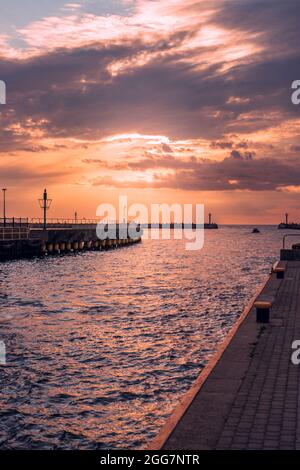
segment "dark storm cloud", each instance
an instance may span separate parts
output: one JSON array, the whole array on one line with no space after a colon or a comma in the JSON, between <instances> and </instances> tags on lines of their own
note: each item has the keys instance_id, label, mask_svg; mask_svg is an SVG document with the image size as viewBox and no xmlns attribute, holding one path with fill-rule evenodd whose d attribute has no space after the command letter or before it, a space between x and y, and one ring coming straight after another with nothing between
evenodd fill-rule
<instances>
[{"instance_id":1,"label":"dark storm cloud","mask_svg":"<svg viewBox=\"0 0 300 470\"><path fill-rule=\"evenodd\" d=\"M245 111L258 110L280 110L284 113L299 116L299 111L291 103L291 84L300 73L299 27L300 21L300 5L298 1L292 0L285 1L279 0L244 0L242 1L225 1L222 9L214 16L214 22L222 27L226 27L232 31L242 30L248 34L250 39L254 34L257 45L263 49L257 53L255 62L250 64L240 64L230 71L230 75L233 80L235 94L242 98L250 98L249 102L240 104L232 103L229 107L239 107ZM240 130L237 125L236 130Z\"/></svg>"},{"instance_id":2,"label":"dark storm cloud","mask_svg":"<svg viewBox=\"0 0 300 470\"><path fill-rule=\"evenodd\" d=\"M235 149L231 151L231 157L237 159L252 160L255 155L255 153L253 152L247 151L243 153L240 151Z\"/></svg>"},{"instance_id":3,"label":"dark storm cloud","mask_svg":"<svg viewBox=\"0 0 300 470\"><path fill-rule=\"evenodd\" d=\"M1 64L1 75L8 85L11 105L16 109L18 118L48 119L49 123L45 125L45 131L51 135L64 136L91 136L124 131L131 126L143 132L163 132L178 136L193 137L198 135L207 136L219 136L226 131L226 126L237 120L240 113L263 110L282 109L291 113L296 111L290 104L290 84L299 72L299 55L293 50L300 20L299 8L294 7L297 2L282 2L225 2L222 10L215 18L215 22L233 29L240 28L250 32L259 32L258 41L268 47L268 56L263 55L253 64L242 64L224 73L220 73L221 63L200 71L189 65L178 61L187 57L193 52L179 52L151 61L146 65L115 77L110 76L106 67L114 61L131 57L142 51L146 53L170 50L181 43L187 35L192 36L193 32L183 32L170 37L168 42L159 42L146 46L142 43L130 43L123 45L91 46L75 50L61 50L25 61L6 61ZM279 41L286 54L272 54L272 50ZM228 101L229 97L237 95L250 101L238 103ZM269 123L261 119L248 125L257 128L263 127ZM241 126L237 123L234 130L239 131ZM219 117L214 116L213 111L219 111ZM86 79L86 86L79 82Z\"/></svg>"},{"instance_id":4,"label":"dark storm cloud","mask_svg":"<svg viewBox=\"0 0 300 470\"><path fill-rule=\"evenodd\" d=\"M212 20L214 24L251 34L257 33L256 43L266 49L258 52L255 62L242 61L234 67L224 70L222 61L200 69L196 68L191 60L196 52L178 48L187 37L192 37L197 31L184 31L169 36L168 40L158 40L146 45L139 40L117 45L92 45L73 50L62 49L26 60L4 60L1 64L1 78L8 82L8 109L2 111L2 130L0 134L0 151L12 151L25 147L30 149L32 137L26 130L26 122L30 119L32 128L37 127L50 137L73 137L93 140L109 134L126 133L130 129L147 134L164 134L174 138L190 138L201 137L222 142L222 136L229 132L257 131L274 125L299 114L297 107L290 104L290 85L300 72L298 33L300 21L300 6L294 1L225 1ZM150 54L150 60L144 66L130 68L116 76L110 75L109 66L119 60L135 57L140 53ZM209 49L197 48L197 61L205 63ZM10 126L17 121L24 127L24 132L16 131ZM218 48L211 47L212 57ZM241 120L240 116L246 113L248 118ZM241 100L230 100L236 96Z\"/></svg>"},{"instance_id":5,"label":"dark storm cloud","mask_svg":"<svg viewBox=\"0 0 300 470\"><path fill-rule=\"evenodd\" d=\"M212 141L210 145L211 148L216 149L223 149L221 150L227 149L231 149L233 146L233 142L223 141Z\"/></svg>"},{"instance_id":6,"label":"dark storm cloud","mask_svg":"<svg viewBox=\"0 0 300 470\"><path fill-rule=\"evenodd\" d=\"M273 56L283 52L290 56L294 55L298 56L299 42L299 38L298 31L300 19L300 13L299 2L296 0L241 0L243 1L235 0L229 1L225 0L222 7L216 14L214 18L215 23L232 30L242 30L249 34L258 34L260 43L266 46Z\"/></svg>"},{"instance_id":7,"label":"dark storm cloud","mask_svg":"<svg viewBox=\"0 0 300 470\"><path fill-rule=\"evenodd\" d=\"M73 136L95 139L107 134L126 132L130 127L145 133L159 133L163 132L184 137L197 134L201 127L204 133L214 132L215 119L207 114L207 106L217 106L225 91L210 94L213 90L221 87L221 81L217 78L210 83L204 83L209 75L217 71L215 67L200 74L195 72L190 65L179 64L172 59L156 60L145 66L115 77L109 77L106 70L108 58L101 60L101 51L98 51L99 57L95 61L93 50L91 56L87 51L67 52L61 52L56 64L56 56L39 59L37 64L31 60L27 65L21 64L19 69L13 64L13 75L20 77L14 82L8 73L3 75L10 87L10 104L15 110L15 114L21 122L29 118L36 122L43 120L42 128L50 136L66 137ZM124 48L124 58L128 56L128 49ZM78 61L83 63L76 69L75 65ZM27 77L33 73L32 81ZM86 83L81 83L80 79L85 79ZM89 67L83 66L86 60ZM22 84L25 79L25 88Z\"/></svg>"},{"instance_id":8,"label":"dark storm cloud","mask_svg":"<svg viewBox=\"0 0 300 470\"><path fill-rule=\"evenodd\" d=\"M283 85L277 89L272 82L272 72L268 77L264 69L248 70L240 69L230 73L230 80L218 74L217 66L213 66L201 72L196 71L189 65L179 64L170 58L163 61L156 60L127 74L109 78L102 65L100 51L98 63L93 57L94 53L81 57L82 52L61 53L60 64L55 63L55 57L47 58L43 66L30 63L27 70L23 63L19 70L14 64L13 71L20 77L15 83L8 77L7 82L10 87L10 100L7 106L12 106L15 111L15 115L21 123L29 118L35 123L45 121L39 126L48 136L85 138L93 140L104 135L127 132L130 128L142 133L162 133L175 138L190 138L194 137L217 138L227 131L227 126L231 125L230 130L238 132L242 127L238 120L239 113L261 110L266 111L273 109L288 108ZM248 85L246 94L251 96L255 103L236 106L227 104L228 98L234 93L245 95L245 81ZM260 129L270 125L269 119L262 117L247 121L250 130ZM81 67L76 70L74 63L75 59L89 63L83 74ZM24 89L22 83L24 77L33 72L33 80L26 79ZM16 119L8 115L7 119L8 123ZM79 83L82 78L86 80L85 84ZM263 83L259 78L260 73L263 77ZM262 93L263 97L255 98ZM278 94L274 99L275 90Z\"/></svg>"},{"instance_id":9,"label":"dark storm cloud","mask_svg":"<svg viewBox=\"0 0 300 470\"><path fill-rule=\"evenodd\" d=\"M106 161L99 159L83 159L83 163L95 165L97 167L120 171L125 170L140 171L152 169L183 169L181 168L193 169L198 160L193 156L187 159L180 159L175 157L171 155L166 154L162 156L157 157L145 152L146 156L145 158L135 159L122 158L121 162L114 163L110 163Z\"/></svg>"},{"instance_id":10,"label":"dark storm cloud","mask_svg":"<svg viewBox=\"0 0 300 470\"><path fill-rule=\"evenodd\" d=\"M154 182L148 183L137 181L126 181L125 183L111 176L100 176L93 181L94 186L108 185L119 187L125 187L138 188L142 187L161 188L167 188L187 190L216 191L239 190L262 191L270 191L279 190L287 186L298 186L300 178L300 169L297 158L290 158L284 161L272 158L267 158L255 159L240 155L239 158L230 156L221 161L215 161L200 159L192 159L188 161L182 160L176 160L176 162L169 158L165 159L160 158L152 159L142 159L134 164L128 164L127 169L139 170L160 169L176 170L171 173L163 176L159 173L154 175Z\"/></svg>"},{"instance_id":11,"label":"dark storm cloud","mask_svg":"<svg viewBox=\"0 0 300 470\"><path fill-rule=\"evenodd\" d=\"M233 147L237 148L241 148L245 149L248 148L248 142L244 141L237 142L231 141L213 141L210 143L210 147L213 149L221 149L223 150L228 149L232 149Z\"/></svg>"}]
</instances>

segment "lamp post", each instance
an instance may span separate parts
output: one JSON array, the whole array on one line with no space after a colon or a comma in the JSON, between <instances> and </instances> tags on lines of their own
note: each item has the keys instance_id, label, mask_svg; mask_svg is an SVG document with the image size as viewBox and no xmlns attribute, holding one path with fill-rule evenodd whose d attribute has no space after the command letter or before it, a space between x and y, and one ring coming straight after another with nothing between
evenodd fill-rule
<instances>
[{"instance_id":1,"label":"lamp post","mask_svg":"<svg viewBox=\"0 0 300 470\"><path fill-rule=\"evenodd\" d=\"M52 203L52 199L48 199L47 190L45 189L43 194L43 198L39 200L40 207L43 209L44 221L43 226L44 224L44 229L46 232L47 226L47 210L50 209L51 203Z\"/></svg>"},{"instance_id":2,"label":"lamp post","mask_svg":"<svg viewBox=\"0 0 300 470\"><path fill-rule=\"evenodd\" d=\"M3 214L4 226L6 226L6 194L7 188L2 188L3 194Z\"/></svg>"}]
</instances>

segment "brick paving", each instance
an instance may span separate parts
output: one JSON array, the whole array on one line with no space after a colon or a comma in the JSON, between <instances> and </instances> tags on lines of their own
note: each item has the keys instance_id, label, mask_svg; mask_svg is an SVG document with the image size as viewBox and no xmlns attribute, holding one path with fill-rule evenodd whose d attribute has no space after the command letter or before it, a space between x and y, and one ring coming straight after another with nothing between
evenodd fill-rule
<instances>
[{"instance_id":1,"label":"brick paving","mask_svg":"<svg viewBox=\"0 0 300 470\"><path fill-rule=\"evenodd\" d=\"M295 339L300 339L300 266L298 262L289 262L285 276L285 278L281 283L271 313L271 322L263 331L255 348L249 368L235 398L216 447L222 449L295 449L300 448L300 415L298 418L298 391L300 382L299 367L291 363L292 343Z\"/></svg>"},{"instance_id":2,"label":"brick paving","mask_svg":"<svg viewBox=\"0 0 300 470\"><path fill-rule=\"evenodd\" d=\"M255 310L252 308L241 326L185 413L163 447L168 449L300 449L300 396L298 392L300 385L300 367L291 363L292 342L300 338L300 261L290 261L287 266L284 280L276 280L273 275L263 291L267 292L272 282L276 289L276 296L271 312L270 323L265 325L255 323Z\"/></svg>"}]
</instances>

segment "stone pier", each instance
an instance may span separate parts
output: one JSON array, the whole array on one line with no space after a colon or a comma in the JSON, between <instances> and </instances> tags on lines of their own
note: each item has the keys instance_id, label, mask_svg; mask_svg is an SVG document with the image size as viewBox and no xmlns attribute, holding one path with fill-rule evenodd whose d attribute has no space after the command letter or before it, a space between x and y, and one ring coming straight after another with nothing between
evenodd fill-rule
<instances>
[{"instance_id":1,"label":"stone pier","mask_svg":"<svg viewBox=\"0 0 300 470\"><path fill-rule=\"evenodd\" d=\"M297 260L300 250L293 255L286 250L281 253L284 263L284 275L273 272L261 290L254 298L215 355L200 375L191 389L181 400L178 406L164 427L150 445L150 449L181 449L185 450L224 449L248 450L257 449L300 449L300 365L294 364L291 359L293 352L292 345L295 340L300 340L300 261ZM268 324L257 323L255 303L257 299L270 299L272 305Z\"/></svg>"}]
</instances>

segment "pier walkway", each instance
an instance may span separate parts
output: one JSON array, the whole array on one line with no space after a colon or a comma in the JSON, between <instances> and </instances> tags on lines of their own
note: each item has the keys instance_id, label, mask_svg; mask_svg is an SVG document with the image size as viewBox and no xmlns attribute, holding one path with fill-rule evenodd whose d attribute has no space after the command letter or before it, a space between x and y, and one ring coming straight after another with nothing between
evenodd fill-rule
<instances>
[{"instance_id":1,"label":"pier walkway","mask_svg":"<svg viewBox=\"0 0 300 470\"><path fill-rule=\"evenodd\" d=\"M293 342L300 339L300 261L287 261L284 279L279 280L273 272L260 295L267 297L269 292L275 292L275 298L270 315L270 322L266 324L256 323L255 307L251 303L217 354L199 377L193 387L184 398L162 431L152 443L151 448L195 450L210 449L300 449L300 365L294 365L291 360Z\"/></svg>"}]
</instances>

